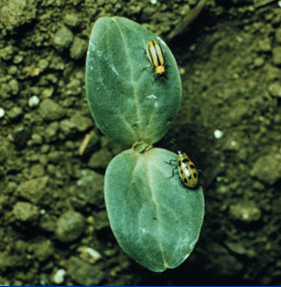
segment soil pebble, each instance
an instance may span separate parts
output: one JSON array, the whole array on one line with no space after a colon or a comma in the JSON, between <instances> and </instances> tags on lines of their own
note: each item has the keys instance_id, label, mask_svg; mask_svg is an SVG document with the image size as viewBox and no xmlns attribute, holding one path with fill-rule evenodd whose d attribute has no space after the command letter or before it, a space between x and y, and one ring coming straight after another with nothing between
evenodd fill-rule
<instances>
[{"instance_id":1,"label":"soil pebble","mask_svg":"<svg viewBox=\"0 0 281 287\"><path fill-rule=\"evenodd\" d=\"M44 135L45 140L49 143L49 142L54 141L58 138L59 124L60 123L56 121L51 123L46 127Z\"/></svg>"},{"instance_id":2,"label":"soil pebble","mask_svg":"<svg viewBox=\"0 0 281 287\"><path fill-rule=\"evenodd\" d=\"M230 206L230 216L235 220L246 223L251 223L260 220L261 216L261 210L257 207L255 203L251 202L239 202L241 203L234 204Z\"/></svg>"},{"instance_id":3,"label":"soil pebble","mask_svg":"<svg viewBox=\"0 0 281 287\"><path fill-rule=\"evenodd\" d=\"M258 51L268 53L266 52L271 52L271 40L269 38L265 38L263 39L259 41L258 40L258 45L257 47Z\"/></svg>"},{"instance_id":4,"label":"soil pebble","mask_svg":"<svg viewBox=\"0 0 281 287\"><path fill-rule=\"evenodd\" d=\"M16 119L20 117L22 114L23 116L23 111L21 107L17 106L15 106L8 111L7 112L7 116L11 119Z\"/></svg>"},{"instance_id":5,"label":"soil pebble","mask_svg":"<svg viewBox=\"0 0 281 287\"><path fill-rule=\"evenodd\" d=\"M56 32L53 38L54 47L58 50L61 51L69 47L71 44L73 40L73 34L71 30L66 27L62 27Z\"/></svg>"},{"instance_id":6,"label":"soil pebble","mask_svg":"<svg viewBox=\"0 0 281 287\"><path fill-rule=\"evenodd\" d=\"M89 262L87 263L93 264L95 263L102 258L102 256L99 252L92 248L86 246L82 246L78 248L78 250L80 257L84 262Z\"/></svg>"},{"instance_id":7,"label":"soil pebble","mask_svg":"<svg viewBox=\"0 0 281 287\"><path fill-rule=\"evenodd\" d=\"M28 105L31 107L35 107L39 105L40 101L40 100L37 96L34 96L30 97L28 101Z\"/></svg>"},{"instance_id":8,"label":"soil pebble","mask_svg":"<svg viewBox=\"0 0 281 287\"><path fill-rule=\"evenodd\" d=\"M7 30L12 30L16 28L29 23L35 18L36 14L36 3L34 3L34 0L4 0L5 5L0 10L0 22L4 25Z\"/></svg>"},{"instance_id":9,"label":"soil pebble","mask_svg":"<svg viewBox=\"0 0 281 287\"><path fill-rule=\"evenodd\" d=\"M43 198L47 191L46 188L49 178L48 176L43 176L45 177L41 177L29 180L26 181L21 183L16 190L16 195L25 199L33 203L37 204L44 200L44 198Z\"/></svg>"},{"instance_id":10,"label":"soil pebble","mask_svg":"<svg viewBox=\"0 0 281 287\"><path fill-rule=\"evenodd\" d=\"M207 248L209 251L209 255L207 259L207 262L204 263L204 269L211 271L212 275L213 276L218 277L222 276L225 277L229 277L237 275L242 269L243 267L242 263L236 259L237 258L230 254L226 248L216 243L212 243L214 244L210 244Z\"/></svg>"},{"instance_id":11,"label":"soil pebble","mask_svg":"<svg viewBox=\"0 0 281 287\"><path fill-rule=\"evenodd\" d=\"M104 276L102 271L97 267L94 267L87 263L83 262L83 261L76 257L71 257L68 263L67 268L67 272L70 277L77 283L81 285L88 286L92 286L99 285Z\"/></svg>"},{"instance_id":12,"label":"soil pebble","mask_svg":"<svg viewBox=\"0 0 281 287\"><path fill-rule=\"evenodd\" d=\"M18 201L14 206L13 210L13 214L14 214L16 220L23 222L31 222L35 220L39 217L40 213L38 208L35 206L27 202L22 202Z\"/></svg>"},{"instance_id":13,"label":"soil pebble","mask_svg":"<svg viewBox=\"0 0 281 287\"><path fill-rule=\"evenodd\" d=\"M225 244L229 249L230 250L235 253L238 254L242 255L247 253L247 250L242 243L236 242L238 243L230 242L225 242Z\"/></svg>"},{"instance_id":14,"label":"soil pebble","mask_svg":"<svg viewBox=\"0 0 281 287\"><path fill-rule=\"evenodd\" d=\"M281 84L278 82L273 82L275 83L270 84L268 88L268 90L269 92L272 96L281 98Z\"/></svg>"},{"instance_id":15,"label":"soil pebble","mask_svg":"<svg viewBox=\"0 0 281 287\"><path fill-rule=\"evenodd\" d=\"M5 110L4 109L0 107L0 119L4 117L5 113Z\"/></svg>"},{"instance_id":16,"label":"soil pebble","mask_svg":"<svg viewBox=\"0 0 281 287\"><path fill-rule=\"evenodd\" d=\"M50 257L54 254L54 247L51 240L47 239L45 239L35 243L32 247L34 255L39 261L44 261Z\"/></svg>"},{"instance_id":17,"label":"soil pebble","mask_svg":"<svg viewBox=\"0 0 281 287\"><path fill-rule=\"evenodd\" d=\"M272 51L273 55L273 63L277 66L281 65L281 47L274 47Z\"/></svg>"},{"instance_id":18,"label":"soil pebble","mask_svg":"<svg viewBox=\"0 0 281 287\"><path fill-rule=\"evenodd\" d=\"M87 45L88 45L87 41L78 37L75 37L72 45L70 49L70 57L75 60L81 59L84 55L85 56L87 49Z\"/></svg>"},{"instance_id":19,"label":"soil pebble","mask_svg":"<svg viewBox=\"0 0 281 287\"><path fill-rule=\"evenodd\" d=\"M53 276L53 282L58 285L60 285L64 282L64 278L66 274L66 271L64 269L60 269L58 270L57 270Z\"/></svg>"},{"instance_id":20,"label":"soil pebble","mask_svg":"<svg viewBox=\"0 0 281 287\"><path fill-rule=\"evenodd\" d=\"M18 126L20 127L16 127L13 133L13 142L17 150L19 150L23 149L26 145L27 141L29 140L31 135L31 131L27 129L22 126Z\"/></svg>"},{"instance_id":21,"label":"soil pebble","mask_svg":"<svg viewBox=\"0 0 281 287\"><path fill-rule=\"evenodd\" d=\"M281 179L281 154L275 153L271 153L260 157L255 163L250 173L251 175L252 176L257 178L261 181L267 183L268 185L272 185L276 183L277 181Z\"/></svg>"},{"instance_id":22,"label":"soil pebble","mask_svg":"<svg viewBox=\"0 0 281 287\"><path fill-rule=\"evenodd\" d=\"M14 52L14 47L10 45L9 45L4 48L0 49L0 56L3 60L7 61L12 59ZM0 16L1 18L1 13Z\"/></svg>"},{"instance_id":23,"label":"soil pebble","mask_svg":"<svg viewBox=\"0 0 281 287\"><path fill-rule=\"evenodd\" d=\"M83 232L85 227L85 218L79 213L75 211L67 211L58 219L56 228L55 233L57 239L62 242L69 242L73 241L79 237Z\"/></svg>"},{"instance_id":24,"label":"soil pebble","mask_svg":"<svg viewBox=\"0 0 281 287\"><path fill-rule=\"evenodd\" d=\"M95 153L91 156L88 163L89 167L94 168L101 168L105 169L108 165L112 158L112 154L110 153L108 149L104 148Z\"/></svg>"},{"instance_id":25,"label":"soil pebble","mask_svg":"<svg viewBox=\"0 0 281 287\"><path fill-rule=\"evenodd\" d=\"M17 255L11 255L5 252L0 252L0 267L1 271L6 268L13 268L18 267L23 265L22 259ZM8 286L10 285L8 284L3 284Z\"/></svg>"},{"instance_id":26,"label":"soil pebble","mask_svg":"<svg viewBox=\"0 0 281 287\"><path fill-rule=\"evenodd\" d=\"M88 129L94 126L93 121L91 118L81 115L83 114L77 113L76 114L72 116L70 120L71 122L78 131L81 132L87 131Z\"/></svg>"},{"instance_id":27,"label":"soil pebble","mask_svg":"<svg viewBox=\"0 0 281 287\"><path fill-rule=\"evenodd\" d=\"M81 176L77 182L77 186L75 186L75 190L78 198L81 199L86 202L91 204L95 204L96 206L100 206L104 205L103 189L104 181L104 176L103 176L98 173L88 169L81 171Z\"/></svg>"},{"instance_id":28,"label":"soil pebble","mask_svg":"<svg viewBox=\"0 0 281 287\"><path fill-rule=\"evenodd\" d=\"M279 27L276 31L275 36L276 42L280 44L281 44L281 27Z\"/></svg>"},{"instance_id":29,"label":"soil pebble","mask_svg":"<svg viewBox=\"0 0 281 287\"><path fill-rule=\"evenodd\" d=\"M50 99L46 99L42 101L39 107L39 112L43 119L50 121L61 119L65 114L65 110L58 104L52 100Z\"/></svg>"}]
</instances>

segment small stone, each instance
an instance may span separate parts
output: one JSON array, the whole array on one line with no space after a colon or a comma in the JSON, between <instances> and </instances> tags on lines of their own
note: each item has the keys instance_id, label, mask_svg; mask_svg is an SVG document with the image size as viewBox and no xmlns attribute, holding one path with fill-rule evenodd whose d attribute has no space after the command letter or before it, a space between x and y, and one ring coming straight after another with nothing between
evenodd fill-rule
<instances>
[{"instance_id":1,"label":"small stone","mask_svg":"<svg viewBox=\"0 0 281 287\"><path fill-rule=\"evenodd\" d=\"M10 66L8 70L8 74L13 75L14 75L18 72L18 68L16 66L12 65L13 66Z\"/></svg>"},{"instance_id":2,"label":"small stone","mask_svg":"<svg viewBox=\"0 0 281 287\"><path fill-rule=\"evenodd\" d=\"M78 14L70 13L72 14L66 14L64 18L64 23L70 27L76 27L79 23L79 18Z\"/></svg>"},{"instance_id":3,"label":"small stone","mask_svg":"<svg viewBox=\"0 0 281 287\"><path fill-rule=\"evenodd\" d=\"M50 121L61 119L65 114L65 110L58 104L52 100L50 99L46 99L42 101L39 108L39 112L43 119Z\"/></svg>"},{"instance_id":4,"label":"small stone","mask_svg":"<svg viewBox=\"0 0 281 287\"><path fill-rule=\"evenodd\" d=\"M70 121L74 124L75 128L80 132L84 132L91 128L93 128L94 124L92 119L88 117L84 116L79 113L76 113L75 115L71 117Z\"/></svg>"},{"instance_id":5,"label":"small stone","mask_svg":"<svg viewBox=\"0 0 281 287\"><path fill-rule=\"evenodd\" d=\"M60 51L61 51L69 47L70 47L71 44L73 40L73 33L68 28L64 27L62 27L56 32L53 38L53 42L56 49Z\"/></svg>"},{"instance_id":6,"label":"small stone","mask_svg":"<svg viewBox=\"0 0 281 287\"><path fill-rule=\"evenodd\" d=\"M267 183L268 185L272 185L276 183L277 181L281 179L281 154L275 153L273 152L266 155L260 157L255 163L250 173L250 175L257 178L261 181Z\"/></svg>"},{"instance_id":7,"label":"small stone","mask_svg":"<svg viewBox=\"0 0 281 287\"><path fill-rule=\"evenodd\" d=\"M71 257L67 265L67 272L72 279L73 280L77 283L84 286L98 286L104 277L104 275L100 268L94 266L94 267L89 264L84 262L78 258L76 257Z\"/></svg>"},{"instance_id":8,"label":"small stone","mask_svg":"<svg viewBox=\"0 0 281 287\"><path fill-rule=\"evenodd\" d=\"M56 151L52 151L48 154L47 159L48 157L48 162L57 164L63 161L65 156L65 153L63 151L59 151L55 150Z\"/></svg>"},{"instance_id":9,"label":"small stone","mask_svg":"<svg viewBox=\"0 0 281 287\"><path fill-rule=\"evenodd\" d=\"M3 60L8 61L6 60L11 60L14 53L14 49L13 46L9 45L2 49L0 49L0 56Z\"/></svg>"},{"instance_id":10,"label":"small stone","mask_svg":"<svg viewBox=\"0 0 281 287\"><path fill-rule=\"evenodd\" d=\"M275 36L276 42L280 44L281 44L281 27L279 27L276 31Z\"/></svg>"},{"instance_id":11,"label":"small stone","mask_svg":"<svg viewBox=\"0 0 281 287\"><path fill-rule=\"evenodd\" d=\"M281 78L281 73L280 69L274 66L267 63L264 67L264 71L266 78L268 81L272 81L277 80Z\"/></svg>"},{"instance_id":12,"label":"small stone","mask_svg":"<svg viewBox=\"0 0 281 287\"><path fill-rule=\"evenodd\" d=\"M54 232L56 227L55 222L55 218L50 215L51 214L46 213L40 218L39 227L43 230L49 232Z\"/></svg>"},{"instance_id":13,"label":"small stone","mask_svg":"<svg viewBox=\"0 0 281 287\"><path fill-rule=\"evenodd\" d=\"M80 258L84 261L89 263L92 264L96 263L98 260L102 258L102 256L99 252L92 248L86 246L82 246L78 248L78 252L80 253Z\"/></svg>"},{"instance_id":14,"label":"small stone","mask_svg":"<svg viewBox=\"0 0 281 287\"><path fill-rule=\"evenodd\" d=\"M37 96L34 96L30 97L28 101L28 105L31 107L35 107L39 105L40 101L40 100Z\"/></svg>"},{"instance_id":15,"label":"small stone","mask_svg":"<svg viewBox=\"0 0 281 287\"><path fill-rule=\"evenodd\" d=\"M64 269L60 269L58 270L57 270L53 276L53 282L58 285L60 285L64 282L64 278L66 274L66 271Z\"/></svg>"},{"instance_id":16,"label":"small stone","mask_svg":"<svg viewBox=\"0 0 281 287\"><path fill-rule=\"evenodd\" d=\"M224 247L216 243L211 244L207 245L207 249L208 251L206 258L205 256L205 260L203 268L211 273L214 278L219 277L232 277L238 274L243 268L243 266L241 262L234 256L230 254L228 250Z\"/></svg>"},{"instance_id":17,"label":"small stone","mask_svg":"<svg viewBox=\"0 0 281 287\"><path fill-rule=\"evenodd\" d=\"M33 164L30 169L30 174L31 178L34 178L44 176L45 173L44 166L40 164Z\"/></svg>"},{"instance_id":18,"label":"small stone","mask_svg":"<svg viewBox=\"0 0 281 287\"><path fill-rule=\"evenodd\" d=\"M39 67L32 65L30 66L28 66L24 67L23 72L26 76L30 77L34 77L38 76L41 72L41 69Z\"/></svg>"},{"instance_id":19,"label":"small stone","mask_svg":"<svg viewBox=\"0 0 281 287\"><path fill-rule=\"evenodd\" d=\"M45 131L44 136L46 141L49 142L56 140L58 138L59 124L58 122L52 122L52 123L48 125Z\"/></svg>"},{"instance_id":20,"label":"small stone","mask_svg":"<svg viewBox=\"0 0 281 287\"><path fill-rule=\"evenodd\" d=\"M4 251L0 252L0 269L2 273L3 271L1 270L5 270L7 268L14 268L17 266L23 266L24 264L24 263L21 256L17 254L17 255L15 254L13 255L7 252L2 252ZM2 281L1 284L2 285L3 285ZM13 286L15 286L14 283ZM5 283L4 285L6 285ZM7 286L9 286L8 284ZM19 286L21 286L20 284Z\"/></svg>"},{"instance_id":21,"label":"small stone","mask_svg":"<svg viewBox=\"0 0 281 287\"><path fill-rule=\"evenodd\" d=\"M31 134L31 131L28 129L22 126L18 126L20 127L16 127L13 133L13 141L17 150L21 150L26 147L27 142L30 138Z\"/></svg>"},{"instance_id":22,"label":"small stone","mask_svg":"<svg viewBox=\"0 0 281 287\"><path fill-rule=\"evenodd\" d=\"M281 65L281 47L274 47L272 51L273 55L273 63L278 66Z\"/></svg>"},{"instance_id":23,"label":"small stone","mask_svg":"<svg viewBox=\"0 0 281 287\"><path fill-rule=\"evenodd\" d=\"M103 204L104 200L103 194L104 176L98 173L88 169L89 170L82 170L80 179L77 181L77 185L76 189L78 189L77 196L80 199L84 200L85 202L99 206Z\"/></svg>"},{"instance_id":24,"label":"small stone","mask_svg":"<svg viewBox=\"0 0 281 287\"><path fill-rule=\"evenodd\" d=\"M46 59L41 59L38 63L38 67L39 67L41 71L44 71L47 67L48 69L49 63L50 62Z\"/></svg>"},{"instance_id":25,"label":"small stone","mask_svg":"<svg viewBox=\"0 0 281 287\"><path fill-rule=\"evenodd\" d=\"M10 90L12 95L14 95L14 96L18 94L19 90L19 85L17 80L16 79L12 79L9 83Z\"/></svg>"},{"instance_id":26,"label":"small stone","mask_svg":"<svg viewBox=\"0 0 281 287\"><path fill-rule=\"evenodd\" d=\"M31 202L36 204L41 202L43 198L47 191L46 192L46 187L49 180L49 176L43 176L45 177L40 177L26 181L20 184L16 190L16 195L17 195Z\"/></svg>"},{"instance_id":27,"label":"small stone","mask_svg":"<svg viewBox=\"0 0 281 287\"><path fill-rule=\"evenodd\" d=\"M46 239L36 243L32 246L33 252L35 257L40 261L44 261L50 257L54 254L54 247L51 240Z\"/></svg>"},{"instance_id":28,"label":"small stone","mask_svg":"<svg viewBox=\"0 0 281 287\"><path fill-rule=\"evenodd\" d=\"M269 93L273 96L276 97L281 97L281 84L279 82L275 82L271 84L270 84L268 88Z\"/></svg>"},{"instance_id":29,"label":"small stone","mask_svg":"<svg viewBox=\"0 0 281 287\"><path fill-rule=\"evenodd\" d=\"M271 40L269 38L265 38L259 41L257 46L258 50L258 51L263 52L270 52L271 50Z\"/></svg>"},{"instance_id":30,"label":"small stone","mask_svg":"<svg viewBox=\"0 0 281 287\"><path fill-rule=\"evenodd\" d=\"M223 134L223 132L219 130L215 130L214 132L214 136L217 140L218 139L222 138Z\"/></svg>"},{"instance_id":31,"label":"small stone","mask_svg":"<svg viewBox=\"0 0 281 287\"><path fill-rule=\"evenodd\" d=\"M242 255L247 253L247 249L240 243L229 242L225 242L226 245L232 252Z\"/></svg>"},{"instance_id":32,"label":"small stone","mask_svg":"<svg viewBox=\"0 0 281 287\"><path fill-rule=\"evenodd\" d=\"M91 156L88 163L89 167L94 168L101 168L106 169L106 168L111 160L112 159L112 155L109 151L108 149L104 148L95 153Z\"/></svg>"},{"instance_id":33,"label":"small stone","mask_svg":"<svg viewBox=\"0 0 281 287\"><path fill-rule=\"evenodd\" d=\"M26 202L22 202L18 201L14 206L13 209L13 213L15 217L16 220L24 222L30 222L35 220L39 217L40 213L39 209L35 206L31 204Z\"/></svg>"},{"instance_id":34,"label":"small stone","mask_svg":"<svg viewBox=\"0 0 281 287\"><path fill-rule=\"evenodd\" d=\"M230 214L233 219L236 220L247 223L255 222L259 220L261 217L261 210L257 207L255 203L251 202L239 202L241 203L234 204L230 206Z\"/></svg>"},{"instance_id":35,"label":"small stone","mask_svg":"<svg viewBox=\"0 0 281 287\"><path fill-rule=\"evenodd\" d=\"M14 107L10 110L7 112L7 116L11 119L16 119L23 115L23 111L21 107L16 106Z\"/></svg>"},{"instance_id":36,"label":"small stone","mask_svg":"<svg viewBox=\"0 0 281 287\"><path fill-rule=\"evenodd\" d=\"M68 119L65 119L60 122L60 130L66 135L70 135L74 133L76 125Z\"/></svg>"},{"instance_id":37,"label":"small stone","mask_svg":"<svg viewBox=\"0 0 281 287\"><path fill-rule=\"evenodd\" d=\"M58 240L62 242L70 242L76 239L81 235L84 230L85 226L85 219L80 213L73 211L68 211L61 215L62 216L58 219L55 233Z\"/></svg>"},{"instance_id":38,"label":"small stone","mask_svg":"<svg viewBox=\"0 0 281 287\"><path fill-rule=\"evenodd\" d=\"M43 99L49 98L53 95L54 91L54 88L52 87L48 88L47 88L43 90L41 95Z\"/></svg>"},{"instance_id":39,"label":"small stone","mask_svg":"<svg viewBox=\"0 0 281 287\"><path fill-rule=\"evenodd\" d=\"M8 194L12 194L15 190L17 186L17 184L15 182L11 181L9 181L7 186L5 190L4 189L4 193Z\"/></svg>"},{"instance_id":40,"label":"small stone","mask_svg":"<svg viewBox=\"0 0 281 287\"><path fill-rule=\"evenodd\" d=\"M264 63L264 59L261 57L259 57L255 59L254 62L254 66L257 67L261 67Z\"/></svg>"},{"instance_id":41,"label":"small stone","mask_svg":"<svg viewBox=\"0 0 281 287\"><path fill-rule=\"evenodd\" d=\"M66 90L65 92L68 97L72 95L72 96L76 96L80 94L81 94L82 89L81 88L81 79L77 79L71 79L69 83L66 86ZM72 104L71 98L69 98L70 100L66 102L67 105Z\"/></svg>"},{"instance_id":42,"label":"small stone","mask_svg":"<svg viewBox=\"0 0 281 287\"><path fill-rule=\"evenodd\" d=\"M75 37L72 45L70 49L70 57L75 60L81 59L82 57L86 55L86 54L88 43L87 41L78 37Z\"/></svg>"},{"instance_id":43,"label":"small stone","mask_svg":"<svg viewBox=\"0 0 281 287\"><path fill-rule=\"evenodd\" d=\"M19 64L23 61L24 57L21 55L16 55L13 60L14 65L15 64Z\"/></svg>"},{"instance_id":44,"label":"small stone","mask_svg":"<svg viewBox=\"0 0 281 287\"><path fill-rule=\"evenodd\" d=\"M5 3L1 4L0 15L0 22L6 29L10 31L14 29L29 23L36 17L36 13L37 9L36 7L36 3L34 3L34 0L10 0L9 1L5 1L3 2Z\"/></svg>"},{"instance_id":45,"label":"small stone","mask_svg":"<svg viewBox=\"0 0 281 287\"><path fill-rule=\"evenodd\" d=\"M43 139L41 135L37 134L34 134L31 136L32 144L36 144L41 145L43 143Z\"/></svg>"},{"instance_id":46,"label":"small stone","mask_svg":"<svg viewBox=\"0 0 281 287\"><path fill-rule=\"evenodd\" d=\"M1 171L1 166L6 166L2 163L9 158L13 158L14 153L14 149L13 145L12 145L6 135L5 138L3 134L3 136L0 135L0 169Z\"/></svg>"},{"instance_id":47,"label":"small stone","mask_svg":"<svg viewBox=\"0 0 281 287\"><path fill-rule=\"evenodd\" d=\"M0 107L0 119L4 117L5 113L5 110L4 109Z\"/></svg>"}]
</instances>

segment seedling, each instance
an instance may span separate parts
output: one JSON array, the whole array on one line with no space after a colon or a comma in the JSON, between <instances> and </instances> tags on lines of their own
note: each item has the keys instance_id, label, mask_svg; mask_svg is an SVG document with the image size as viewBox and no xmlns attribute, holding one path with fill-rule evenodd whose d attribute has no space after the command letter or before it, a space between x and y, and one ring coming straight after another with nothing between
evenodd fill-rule
<instances>
[{"instance_id":1,"label":"seedling","mask_svg":"<svg viewBox=\"0 0 281 287\"><path fill-rule=\"evenodd\" d=\"M124 251L141 265L154 272L161 272L169 268L174 268L180 265L191 253L198 239L204 216L204 203L203 192L200 186L187 192L187 187L176 177L169 179L171 172L171 166L164 163L177 158L176 154L165 149L153 148L153 144L159 141L167 132L178 113L181 101L181 81L176 62L172 53L165 43L158 37L140 25L130 20L119 17L103 17L96 22L93 28L89 44L86 67L86 87L88 103L96 124L104 134L119 143L132 147L118 155L112 160L106 170L104 191L107 211L111 227L119 244ZM146 69L148 60L142 53L150 41L156 41L161 47L165 56L165 63L170 67L164 82L155 78L153 69Z\"/></svg>"}]
</instances>

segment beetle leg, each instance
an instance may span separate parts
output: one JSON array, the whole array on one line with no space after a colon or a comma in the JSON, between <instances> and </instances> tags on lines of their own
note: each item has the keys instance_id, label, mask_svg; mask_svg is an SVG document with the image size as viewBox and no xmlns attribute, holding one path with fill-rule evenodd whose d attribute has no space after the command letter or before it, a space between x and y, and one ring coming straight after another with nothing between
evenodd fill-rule
<instances>
[{"instance_id":1,"label":"beetle leg","mask_svg":"<svg viewBox=\"0 0 281 287\"><path fill-rule=\"evenodd\" d=\"M169 177L169 179L173 177L174 177L174 172L176 168L177 170L177 166L173 168L172 171L172 175L173 176Z\"/></svg>"},{"instance_id":2,"label":"beetle leg","mask_svg":"<svg viewBox=\"0 0 281 287\"><path fill-rule=\"evenodd\" d=\"M164 162L170 165L173 165L170 163L175 162L177 162L177 160L172 159L168 162L166 161Z\"/></svg>"}]
</instances>

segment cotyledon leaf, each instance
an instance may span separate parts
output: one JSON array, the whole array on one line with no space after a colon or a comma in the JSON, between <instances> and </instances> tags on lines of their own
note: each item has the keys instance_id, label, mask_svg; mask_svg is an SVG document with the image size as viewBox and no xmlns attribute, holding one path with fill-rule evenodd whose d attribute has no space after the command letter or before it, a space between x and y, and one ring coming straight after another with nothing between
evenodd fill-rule
<instances>
[{"instance_id":1,"label":"cotyledon leaf","mask_svg":"<svg viewBox=\"0 0 281 287\"><path fill-rule=\"evenodd\" d=\"M105 181L105 201L111 227L119 244L125 252L141 265L154 272L161 272L168 268L174 268L180 265L191 253L199 236L204 214L204 201L202 188L198 186L197 190L189 190L182 185L177 173L173 178L169 178L172 174L172 166L166 163L171 159L177 159L176 154L164 149L154 148L142 154L132 150L124 151L113 159L106 170Z\"/></svg>"},{"instance_id":2,"label":"cotyledon leaf","mask_svg":"<svg viewBox=\"0 0 281 287\"><path fill-rule=\"evenodd\" d=\"M170 50L164 41L142 26L130 20L120 17L102 17L94 24L89 43L86 65L86 88L88 103L93 117L97 125L104 134L121 143L130 145L134 142L142 140L150 143L154 143L161 139L166 133L178 112L181 100L181 82L176 62ZM146 45L151 40L157 40L162 47L166 66L166 79L159 79L155 73L155 69L151 65L146 54Z\"/></svg>"}]
</instances>

